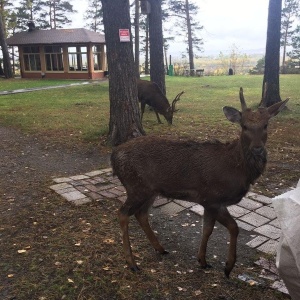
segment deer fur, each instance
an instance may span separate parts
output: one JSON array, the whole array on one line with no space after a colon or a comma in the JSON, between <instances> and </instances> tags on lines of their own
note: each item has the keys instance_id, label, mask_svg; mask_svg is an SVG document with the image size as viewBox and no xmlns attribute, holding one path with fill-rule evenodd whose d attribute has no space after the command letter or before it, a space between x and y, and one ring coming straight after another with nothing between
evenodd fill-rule
<instances>
[{"instance_id":1,"label":"deer fur","mask_svg":"<svg viewBox=\"0 0 300 300\"><path fill-rule=\"evenodd\" d=\"M143 116L146 104L152 107L155 112L157 117L158 123L162 123L158 114L162 114L171 126L173 118L173 113L176 111L175 106L177 101L179 101L180 97L184 92L184 90L176 96L171 105L168 100L159 87L156 83L150 81L142 80L138 79L137 83L138 89L138 98L141 103L141 119Z\"/></svg>"},{"instance_id":2,"label":"deer fur","mask_svg":"<svg viewBox=\"0 0 300 300\"><path fill-rule=\"evenodd\" d=\"M216 220L228 229L230 236L229 250L224 274L228 277L235 264L237 240L239 230L236 222L229 213L227 207L238 203L248 192L251 184L263 173L267 160L267 153L265 147L268 121L283 109L288 99L275 104L268 108L259 108L256 112L246 107L242 87L240 90L241 112L231 107L224 107L223 111L229 121L240 124L241 128L240 138L227 143L222 143L218 141L209 142L186 141L166 139L154 136L145 136L136 138L115 148L112 153L111 160L114 174L117 175L127 192L127 199L118 212L123 239L123 245L125 256L129 266L133 270L139 270L132 255L128 231L129 217L134 214L155 250L163 254L167 253L156 237L148 222L148 211L157 195L198 203L204 207L203 230L202 239L198 255L198 260L202 268L209 267L206 258L206 248Z\"/></svg>"}]
</instances>

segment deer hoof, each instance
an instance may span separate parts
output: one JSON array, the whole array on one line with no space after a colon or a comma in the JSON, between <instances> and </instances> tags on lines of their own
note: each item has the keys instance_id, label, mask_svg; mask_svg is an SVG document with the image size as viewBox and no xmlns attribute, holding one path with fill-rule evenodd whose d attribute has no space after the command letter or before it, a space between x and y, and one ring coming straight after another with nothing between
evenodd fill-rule
<instances>
[{"instance_id":1,"label":"deer hoof","mask_svg":"<svg viewBox=\"0 0 300 300\"><path fill-rule=\"evenodd\" d=\"M140 271L140 268L137 266L132 266L134 267L130 267L130 270L135 273L136 272Z\"/></svg>"},{"instance_id":2,"label":"deer hoof","mask_svg":"<svg viewBox=\"0 0 300 300\"><path fill-rule=\"evenodd\" d=\"M202 266L201 264L201 269L211 269L212 267L212 265L208 264Z\"/></svg>"},{"instance_id":3,"label":"deer hoof","mask_svg":"<svg viewBox=\"0 0 300 300\"><path fill-rule=\"evenodd\" d=\"M164 255L169 254L169 252L165 250L156 250L158 253Z\"/></svg>"},{"instance_id":4,"label":"deer hoof","mask_svg":"<svg viewBox=\"0 0 300 300\"><path fill-rule=\"evenodd\" d=\"M224 271L226 278L230 279L229 278L229 276L231 271L230 271L225 268Z\"/></svg>"}]
</instances>

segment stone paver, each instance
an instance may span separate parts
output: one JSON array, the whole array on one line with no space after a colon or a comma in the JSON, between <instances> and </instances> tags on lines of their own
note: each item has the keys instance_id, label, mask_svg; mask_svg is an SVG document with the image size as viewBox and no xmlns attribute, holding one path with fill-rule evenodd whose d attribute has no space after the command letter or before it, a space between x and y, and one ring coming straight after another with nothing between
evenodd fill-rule
<instances>
[{"instance_id":1,"label":"stone paver","mask_svg":"<svg viewBox=\"0 0 300 300\"><path fill-rule=\"evenodd\" d=\"M160 207L159 209L160 209L162 213L172 216L177 214L182 211L186 209L180 205L177 204L173 202L170 202L165 205Z\"/></svg>"},{"instance_id":2,"label":"stone paver","mask_svg":"<svg viewBox=\"0 0 300 300\"><path fill-rule=\"evenodd\" d=\"M277 217L275 211L273 207L269 206L264 206L260 208L255 210L255 212L261 215L266 217L271 220L275 219Z\"/></svg>"},{"instance_id":3,"label":"stone paver","mask_svg":"<svg viewBox=\"0 0 300 300\"><path fill-rule=\"evenodd\" d=\"M245 197L238 203L238 207L239 206L243 207L249 210L254 210L259 208L264 205L256 201L250 199L250 198Z\"/></svg>"},{"instance_id":4,"label":"stone paver","mask_svg":"<svg viewBox=\"0 0 300 300\"><path fill-rule=\"evenodd\" d=\"M247 243L245 244L252 248L256 248L261 245L265 242L269 240L268 239L267 237L260 236L256 236L256 237Z\"/></svg>"},{"instance_id":5,"label":"stone paver","mask_svg":"<svg viewBox=\"0 0 300 300\"><path fill-rule=\"evenodd\" d=\"M268 224L264 225L254 229L254 231L260 233L260 234L270 238L274 240L278 240L276 239L280 238L281 230L278 228Z\"/></svg>"},{"instance_id":6,"label":"stone paver","mask_svg":"<svg viewBox=\"0 0 300 300\"><path fill-rule=\"evenodd\" d=\"M246 214L250 213L250 211L248 209L241 207L237 205L231 205L233 206L229 206L228 209L229 213L234 217L238 218Z\"/></svg>"},{"instance_id":7,"label":"stone paver","mask_svg":"<svg viewBox=\"0 0 300 300\"><path fill-rule=\"evenodd\" d=\"M261 251L265 253L274 255L276 254L276 250L279 243L280 242L270 239L269 240L257 248L257 250Z\"/></svg>"},{"instance_id":8,"label":"stone paver","mask_svg":"<svg viewBox=\"0 0 300 300\"><path fill-rule=\"evenodd\" d=\"M252 225L256 227L258 227L267 223L270 221L269 219L258 214L254 212L252 212L240 218L240 220L241 220Z\"/></svg>"}]
</instances>

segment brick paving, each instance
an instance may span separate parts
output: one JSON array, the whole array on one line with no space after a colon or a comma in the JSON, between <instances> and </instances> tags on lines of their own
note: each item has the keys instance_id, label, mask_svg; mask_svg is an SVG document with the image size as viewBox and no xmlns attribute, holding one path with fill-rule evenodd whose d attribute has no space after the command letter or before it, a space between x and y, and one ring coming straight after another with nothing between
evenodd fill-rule
<instances>
[{"instance_id":1,"label":"brick paving","mask_svg":"<svg viewBox=\"0 0 300 300\"><path fill-rule=\"evenodd\" d=\"M237 222L240 228L250 232L253 239L246 244L250 247L269 254L275 254L280 234L280 225L276 217L275 211L272 206L272 199L268 197L250 192L237 205L233 205L228 208L231 214ZM123 203L126 199L126 193L124 188L116 177L112 177L112 171L109 167L108 169L97 170L85 174L68 177L58 178L53 179L55 183L50 188L68 201L76 205L80 205L94 201L100 201L105 198L112 198L117 199ZM170 215L175 215L185 210L190 211L200 216L203 216L204 210L201 205L176 199L172 200L161 197L158 197L153 205L154 209L159 209L162 213Z\"/></svg>"}]
</instances>

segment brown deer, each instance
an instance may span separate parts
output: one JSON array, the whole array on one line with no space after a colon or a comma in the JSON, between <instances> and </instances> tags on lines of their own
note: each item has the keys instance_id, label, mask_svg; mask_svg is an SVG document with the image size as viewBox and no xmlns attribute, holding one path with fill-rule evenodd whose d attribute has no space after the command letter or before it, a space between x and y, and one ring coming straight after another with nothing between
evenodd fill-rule
<instances>
[{"instance_id":1,"label":"brown deer","mask_svg":"<svg viewBox=\"0 0 300 300\"><path fill-rule=\"evenodd\" d=\"M267 161L267 153L265 147L267 139L267 127L269 119L278 114L285 106L288 99L275 104L267 108L260 108L256 111L247 108L241 87L240 92L241 112L234 108L226 106L222 110L229 121L240 124L241 128L240 138L227 143L222 143L218 141L210 142L204 142L173 140L150 136L138 137L114 149L112 153L111 160L114 174L117 175L127 192L127 199L119 211L119 218L123 239L123 245L125 256L130 268L134 270L139 270L132 255L128 231L129 217L134 214L155 250L162 254L167 253L150 227L148 220L148 210L153 203L157 195L189 201L200 204L204 207L203 234L198 256L198 260L202 268L209 267L206 260L206 248L216 220L228 229L230 236L230 245L224 274L228 277L235 264L237 240L239 230L236 222L229 213L227 207L238 203L246 194L250 187L263 172Z\"/></svg>"},{"instance_id":2,"label":"brown deer","mask_svg":"<svg viewBox=\"0 0 300 300\"><path fill-rule=\"evenodd\" d=\"M180 97L184 92L184 90L176 96L171 105L168 100L159 87L156 83L150 81L142 80L138 79L137 83L138 89L138 98L141 103L141 119L143 116L146 104L152 107L155 112L157 117L158 123L162 124L160 119L159 114L162 114L170 125L172 124L173 114L176 111L175 106L177 101L179 101Z\"/></svg>"}]
</instances>

